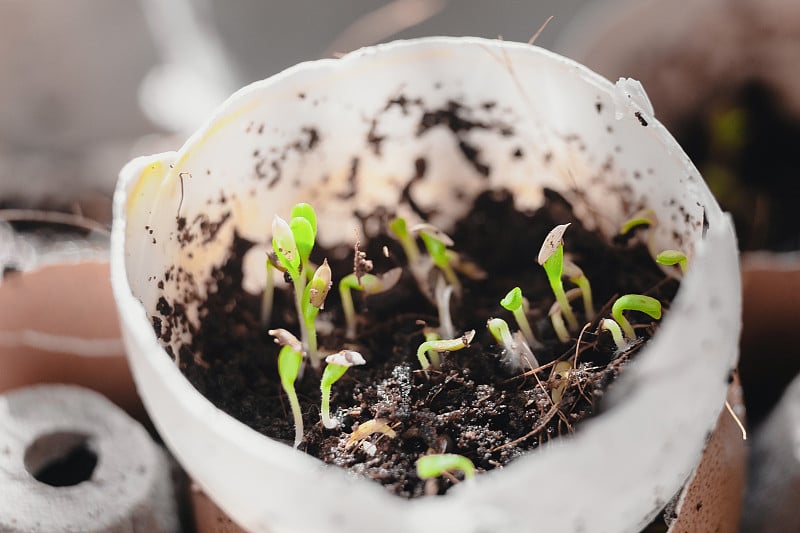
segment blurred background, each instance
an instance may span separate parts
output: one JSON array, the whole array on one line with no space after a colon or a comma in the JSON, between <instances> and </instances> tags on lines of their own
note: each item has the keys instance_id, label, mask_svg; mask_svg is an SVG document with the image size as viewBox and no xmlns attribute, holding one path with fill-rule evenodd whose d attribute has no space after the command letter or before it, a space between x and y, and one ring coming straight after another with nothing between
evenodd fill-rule
<instances>
[{"instance_id":1,"label":"blurred background","mask_svg":"<svg viewBox=\"0 0 800 533\"><path fill-rule=\"evenodd\" d=\"M0 0L0 207L46 207L86 214L103 222L109 222L108 201L120 167L133 156L177 148L206 115L232 91L252 81L266 78L296 63L326 57L383 41L429 35L470 35L527 41L552 14L555 18L537 42L551 48L560 30L588 0L555 0L488 2L477 0L358 0L327 2L311 0L284 2L261 0L73 0L67 3L60 0Z\"/></svg>"}]
</instances>

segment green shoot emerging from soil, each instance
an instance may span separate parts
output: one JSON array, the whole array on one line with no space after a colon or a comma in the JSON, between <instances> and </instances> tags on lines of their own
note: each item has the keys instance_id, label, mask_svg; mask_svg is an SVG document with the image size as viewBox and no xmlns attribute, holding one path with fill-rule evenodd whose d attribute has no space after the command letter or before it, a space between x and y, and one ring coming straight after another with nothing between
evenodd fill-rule
<instances>
[{"instance_id":1,"label":"green shoot emerging from soil","mask_svg":"<svg viewBox=\"0 0 800 533\"><path fill-rule=\"evenodd\" d=\"M440 353L459 350L468 347L475 334L475 330L470 330L457 339L435 340L427 340L420 345L417 351L417 356L423 370L427 370L431 366L437 370L440 365L432 365L427 356L427 352L430 350Z\"/></svg>"},{"instance_id":2,"label":"green shoot emerging from soil","mask_svg":"<svg viewBox=\"0 0 800 533\"><path fill-rule=\"evenodd\" d=\"M550 317L555 332L561 343L566 343L570 341L570 335L567 326L564 321L564 317L562 312L560 303L556 300L551 307L548 314ZM573 288L565 293L566 298L569 302L581 295L581 288Z\"/></svg>"},{"instance_id":3,"label":"green shoot emerging from soil","mask_svg":"<svg viewBox=\"0 0 800 533\"><path fill-rule=\"evenodd\" d=\"M346 322L346 337L352 339L356 337L356 315L351 290L363 291L367 295L374 295L387 291L396 285L402 275L402 268L398 267L390 270L380 276L369 274L361 274L360 279L354 274L349 274L341 279L339 283L339 291L342 307Z\"/></svg>"},{"instance_id":4,"label":"green shoot emerging from soil","mask_svg":"<svg viewBox=\"0 0 800 533\"><path fill-rule=\"evenodd\" d=\"M343 350L337 353L327 356L326 359L327 364L323 372L320 388L321 390L321 419L325 428L329 429L333 429L339 426L339 420L330 417L330 402L332 385L342 377L349 367L366 364L366 362L362 355L358 352L347 350Z\"/></svg>"},{"instance_id":5,"label":"green shoot emerging from soil","mask_svg":"<svg viewBox=\"0 0 800 533\"><path fill-rule=\"evenodd\" d=\"M512 313L527 343L532 347L537 347L541 345L534 335L526 315L524 301L520 287L513 287L500 302L501 306Z\"/></svg>"},{"instance_id":6,"label":"green shoot emerging from soil","mask_svg":"<svg viewBox=\"0 0 800 533\"><path fill-rule=\"evenodd\" d=\"M313 209L309 204L299 203L292 210L292 215L289 223L277 215L273 218L272 231L273 235L272 242L275 254L281 266L287 271L291 278L294 286L295 303L299 320L303 345L309 349L311 363L316 369L319 365L319 360L316 353L316 339L310 341L306 318L306 309L309 304L304 300L310 252L313 248L316 236L316 215ZM314 351L310 352L313 344Z\"/></svg>"},{"instance_id":7,"label":"green shoot emerging from soil","mask_svg":"<svg viewBox=\"0 0 800 533\"><path fill-rule=\"evenodd\" d=\"M657 223L657 218L655 212L649 208L645 208L636 213L622 225L619 232L621 235L625 235L634 229L641 226L655 226Z\"/></svg>"},{"instance_id":8,"label":"green shoot emerging from soil","mask_svg":"<svg viewBox=\"0 0 800 533\"><path fill-rule=\"evenodd\" d=\"M406 255L409 264L411 265L416 264L419 260L420 253L414 238L409 232L405 218L397 217L390 221L388 225L391 232L393 233L400 243Z\"/></svg>"},{"instance_id":9,"label":"green shoot emerging from soil","mask_svg":"<svg viewBox=\"0 0 800 533\"><path fill-rule=\"evenodd\" d=\"M636 334L630 323L623 314L624 311L638 311L646 314L655 319L661 319L661 305L659 301L651 297L638 294L627 294L618 298L614 303L612 307L612 315L621 328L627 339L631 341L637 340Z\"/></svg>"},{"instance_id":10,"label":"green shoot emerging from soil","mask_svg":"<svg viewBox=\"0 0 800 533\"><path fill-rule=\"evenodd\" d=\"M463 456L455 454L431 454L419 458L416 463L417 473L419 478L425 480L440 477L446 473L461 472L465 480L473 479L475 474L475 468L473 463L467 458Z\"/></svg>"},{"instance_id":11,"label":"green shoot emerging from soil","mask_svg":"<svg viewBox=\"0 0 800 533\"><path fill-rule=\"evenodd\" d=\"M487 328L497 343L503 350L502 360L513 371L520 371L524 365L532 369L538 367L539 363L521 332L512 335L508 325L505 320L498 318L492 318L487 321Z\"/></svg>"},{"instance_id":12,"label":"green shoot emerging from soil","mask_svg":"<svg viewBox=\"0 0 800 533\"><path fill-rule=\"evenodd\" d=\"M565 260L563 275L565 276L581 290L584 306L585 317L589 321L593 320L595 315L591 285L588 279L583 272L582 269L570 260Z\"/></svg>"},{"instance_id":13,"label":"green shoot emerging from soil","mask_svg":"<svg viewBox=\"0 0 800 533\"><path fill-rule=\"evenodd\" d=\"M302 363L302 345L291 333L283 329L269 330L269 334L275 337L276 342L283 345L278 356L278 371L282 386L288 397L294 420L295 432L294 446L296 449L303 440L303 426L302 413L295 387L295 382L299 374Z\"/></svg>"},{"instance_id":14,"label":"green shoot emerging from soil","mask_svg":"<svg viewBox=\"0 0 800 533\"><path fill-rule=\"evenodd\" d=\"M578 323L567 297L563 286L562 279L564 258L563 249L563 237L564 233L570 224L557 225L547 236L538 255L538 263L543 266L548 278L551 287L557 302L570 330L578 330Z\"/></svg>"},{"instance_id":15,"label":"green shoot emerging from soil","mask_svg":"<svg viewBox=\"0 0 800 533\"><path fill-rule=\"evenodd\" d=\"M617 347L617 352L620 353L624 351L628 348L629 344L624 338L622 331L618 323L612 319L602 319L600 323L600 329L610 333Z\"/></svg>"},{"instance_id":16,"label":"green shoot emerging from soil","mask_svg":"<svg viewBox=\"0 0 800 533\"><path fill-rule=\"evenodd\" d=\"M668 266L679 265L682 274L686 273L688 266L688 261L686 255L677 250L665 250L656 255L656 262L663 265Z\"/></svg>"},{"instance_id":17,"label":"green shoot emerging from soil","mask_svg":"<svg viewBox=\"0 0 800 533\"><path fill-rule=\"evenodd\" d=\"M458 295L461 291L461 284L451 264L451 254L447 248L454 244L451 238L430 224L420 224L411 229L417 232L420 236L433 262L442 272L447 282Z\"/></svg>"}]
</instances>

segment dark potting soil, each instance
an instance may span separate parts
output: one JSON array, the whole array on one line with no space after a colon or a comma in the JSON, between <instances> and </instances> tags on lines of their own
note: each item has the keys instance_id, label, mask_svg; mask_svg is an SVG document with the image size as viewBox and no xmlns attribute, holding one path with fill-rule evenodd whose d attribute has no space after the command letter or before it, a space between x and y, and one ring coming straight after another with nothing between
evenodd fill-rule
<instances>
[{"instance_id":1,"label":"dark potting soil","mask_svg":"<svg viewBox=\"0 0 800 533\"><path fill-rule=\"evenodd\" d=\"M733 215L741 250L767 249L777 251L800 250L800 219L797 215L797 203L800 198L800 174L795 156L800 142L800 118L786 110L777 94L764 82L752 80L727 90L727 94L714 93L714 98L705 103L682 124L676 125L677 137L687 153L699 169L722 207Z\"/></svg>"},{"instance_id":2,"label":"dark potting soil","mask_svg":"<svg viewBox=\"0 0 800 533\"><path fill-rule=\"evenodd\" d=\"M324 461L373 479L403 498L443 492L459 480L459 474L425 482L416 477L416 459L428 453L455 453L468 457L480 471L500 468L516 457L556 437L572 433L580 421L597 413L604 392L643 343L617 357L608 334L597 335L597 318L586 329L576 350L577 331L569 343L558 342L546 314L554 299L543 270L535 261L546 234L557 224L572 222L565 236L565 250L590 278L599 316L607 316L615 295L638 292L658 298L666 311L679 283L664 276L642 245L607 244L574 219L571 207L562 197L548 191L546 205L532 214L517 211L508 192L488 192L478 198L469 216L457 223L452 234L455 249L491 275L479 281L462 276L463 294L451 307L458 334L473 329L477 332L469 348L442 355L442 369L422 372L416 356L425 325L438 326L437 309L421 293L408 273L390 292L365 298L361 293L353 294L360 319L358 340L349 343L343 336L344 321L336 287L330 292L320 319L335 326L331 333L320 334L320 348L333 353L347 347L361 352L368 364L351 368L333 387L332 412L343 423L337 430L325 430L320 422L320 375L309 367L297 385L306 430L300 449ZM292 445L294 430L288 402L280 386L276 366L278 347L259 321L260 298L242 291L242 259L253 244L236 236L227 262L214 272L207 299L200 307L201 324L190 344L180 348L180 368L195 387L221 409L261 433ZM502 317L516 330L514 319L498 303L516 285L532 303L528 315L544 347L534 351L541 368L535 372L511 371L501 360L502 352L485 327L488 318ZM386 232L387 213L377 213L363 218L362 236L377 223L381 230L362 244L378 274L406 262L402 249ZM353 270L353 249L315 250L311 257L316 264L328 257L336 281ZM275 310L270 326L298 331L292 295L287 291L275 294ZM563 380L552 373L555 360L577 360L577 367L568 374L562 400L554 405L551 393ZM356 427L376 418L393 432L392 436L376 433L361 439L350 438ZM649 339L656 326L647 316L631 313L641 339ZM573 305L583 325L582 303L577 299ZM162 339L171 333L165 328L155 327Z\"/></svg>"}]
</instances>

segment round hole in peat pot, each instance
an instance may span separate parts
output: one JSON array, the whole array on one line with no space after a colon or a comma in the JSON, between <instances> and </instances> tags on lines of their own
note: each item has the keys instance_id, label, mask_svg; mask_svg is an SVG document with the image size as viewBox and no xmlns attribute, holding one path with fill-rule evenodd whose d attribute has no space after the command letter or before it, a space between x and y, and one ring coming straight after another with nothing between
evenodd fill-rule
<instances>
[{"instance_id":1,"label":"round hole in peat pot","mask_svg":"<svg viewBox=\"0 0 800 533\"><path fill-rule=\"evenodd\" d=\"M76 432L61 431L46 434L39 437L30 444L26 450L24 460L26 470L39 482L55 487L65 487L77 485L90 479L98 462L98 455L92 448L89 435Z\"/></svg>"}]
</instances>

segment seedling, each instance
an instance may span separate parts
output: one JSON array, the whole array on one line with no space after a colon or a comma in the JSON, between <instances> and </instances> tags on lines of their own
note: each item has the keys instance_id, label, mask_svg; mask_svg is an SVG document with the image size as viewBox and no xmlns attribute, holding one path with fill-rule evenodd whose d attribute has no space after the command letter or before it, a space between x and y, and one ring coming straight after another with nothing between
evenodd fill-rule
<instances>
[{"instance_id":1,"label":"seedling","mask_svg":"<svg viewBox=\"0 0 800 533\"><path fill-rule=\"evenodd\" d=\"M655 319L661 319L661 305L659 301L654 298L648 296L636 294L627 294L618 298L614 303L612 307L612 315L621 328L625 336L629 340L636 340L636 335L634 330L630 323L623 314L624 311L637 311L642 312Z\"/></svg>"},{"instance_id":2,"label":"seedling","mask_svg":"<svg viewBox=\"0 0 800 533\"><path fill-rule=\"evenodd\" d=\"M553 367L553 377L558 380L558 385L551 390L551 398L554 405L558 405L563 397L563 394L568 386L570 374L573 368L571 362L567 361L560 361Z\"/></svg>"},{"instance_id":3,"label":"seedling","mask_svg":"<svg viewBox=\"0 0 800 533\"><path fill-rule=\"evenodd\" d=\"M591 286L589 281L583 272L581 268L568 259L564 261L564 269L563 273L569 280L580 288L583 299L585 316L588 321L593 321L595 314Z\"/></svg>"},{"instance_id":4,"label":"seedling","mask_svg":"<svg viewBox=\"0 0 800 533\"><path fill-rule=\"evenodd\" d=\"M549 315L555 332L561 343L567 343L570 339L569 331L565 323L561 305L558 301L554 302L549 311ZM578 297L582 292L580 288L573 288L566 292L565 295L568 301L570 301Z\"/></svg>"},{"instance_id":5,"label":"seedling","mask_svg":"<svg viewBox=\"0 0 800 533\"><path fill-rule=\"evenodd\" d=\"M423 329L423 336L426 342L432 342L441 340L441 336L437 330L427 327ZM432 349L427 351L427 355L432 365L437 369L440 365L440 357L438 352Z\"/></svg>"},{"instance_id":6,"label":"seedling","mask_svg":"<svg viewBox=\"0 0 800 533\"><path fill-rule=\"evenodd\" d=\"M612 319L603 319L600 323L600 329L607 331L611 334L612 338L616 345L618 352L624 352L628 347L628 343L624 338L623 333L618 323Z\"/></svg>"},{"instance_id":7,"label":"seedling","mask_svg":"<svg viewBox=\"0 0 800 533\"><path fill-rule=\"evenodd\" d=\"M446 473L461 472L465 480L473 479L475 475L475 468L473 463L466 457L456 454L431 454L419 458L416 463L417 473L419 478L425 480L440 477Z\"/></svg>"},{"instance_id":8,"label":"seedling","mask_svg":"<svg viewBox=\"0 0 800 533\"><path fill-rule=\"evenodd\" d=\"M457 339L437 340L427 340L420 345L417 351L417 356L423 370L427 370L432 365L428 359L426 353L430 350L440 353L459 350L468 347L475 334L475 330L470 330ZM439 368L440 364L435 364L434 368Z\"/></svg>"},{"instance_id":9,"label":"seedling","mask_svg":"<svg viewBox=\"0 0 800 533\"><path fill-rule=\"evenodd\" d=\"M563 286L562 279L564 258L563 255L563 237L564 233L570 224L563 224L555 227L547 236L540 250L538 257L538 263L544 267L552 290L562 313L570 329L575 331L578 327L578 323L568 300Z\"/></svg>"},{"instance_id":10,"label":"seedling","mask_svg":"<svg viewBox=\"0 0 800 533\"><path fill-rule=\"evenodd\" d=\"M504 350L503 361L514 370L519 370L525 362L531 368L535 368L539 366L538 362L521 332L512 335L508 325L505 320L498 318L492 318L487 321L487 328L490 332L497 343Z\"/></svg>"},{"instance_id":11,"label":"seedling","mask_svg":"<svg viewBox=\"0 0 800 533\"><path fill-rule=\"evenodd\" d=\"M514 287L500 302L501 306L512 313L527 343L532 347L540 347L541 343L535 338L527 318L524 307L524 300L520 287Z\"/></svg>"},{"instance_id":12,"label":"seedling","mask_svg":"<svg viewBox=\"0 0 800 533\"><path fill-rule=\"evenodd\" d=\"M269 334L274 336L277 343L283 345L278 356L278 371L282 386L288 397L294 420L295 430L294 448L297 448L303 439L303 422L301 409L295 388L295 384L302 364L302 344L291 333L283 329L269 330Z\"/></svg>"},{"instance_id":13,"label":"seedling","mask_svg":"<svg viewBox=\"0 0 800 533\"><path fill-rule=\"evenodd\" d=\"M325 428L329 429L333 429L339 426L339 420L330 417L330 402L332 385L342 377L350 366L362 365L366 362L362 355L358 352L347 350L343 350L337 353L327 356L326 359L327 364L323 372L321 380L321 419Z\"/></svg>"},{"instance_id":14,"label":"seedling","mask_svg":"<svg viewBox=\"0 0 800 533\"><path fill-rule=\"evenodd\" d=\"M316 216L313 209L309 204L299 203L292 210L292 215L289 223L277 215L274 216L272 227L274 252L280 265L288 272L293 282L296 308L298 314L301 332L301 337L305 346L309 346L309 333L305 317L305 310L306 306L303 300L307 279L308 260L315 241L317 227L316 222ZM313 364L316 368L319 363L315 355L311 359Z\"/></svg>"},{"instance_id":15,"label":"seedling","mask_svg":"<svg viewBox=\"0 0 800 533\"><path fill-rule=\"evenodd\" d=\"M402 268L398 267L390 270L382 275L378 276L370 274L362 274L360 281L355 274L350 274L341 279L339 283L339 291L342 307L346 322L346 338L353 339L356 335L356 316L351 291L354 290L362 291L368 295L378 294L387 291L396 285L400 279L402 274Z\"/></svg>"},{"instance_id":16,"label":"seedling","mask_svg":"<svg viewBox=\"0 0 800 533\"><path fill-rule=\"evenodd\" d=\"M400 243L410 264L414 264L418 262L420 254L414 236L408 231L406 220L401 217L397 217L390 221L388 225L390 230L396 237Z\"/></svg>"},{"instance_id":17,"label":"seedling","mask_svg":"<svg viewBox=\"0 0 800 533\"><path fill-rule=\"evenodd\" d=\"M653 226L657 225L657 218L655 212L650 208L645 208L633 214L631 218L624 222L620 229L619 233L622 235L626 235L632 230L641 226Z\"/></svg>"},{"instance_id":18,"label":"seedling","mask_svg":"<svg viewBox=\"0 0 800 533\"><path fill-rule=\"evenodd\" d=\"M461 289L461 285L451 264L451 258L447 247L453 245L453 241L445 234L433 226L426 224L414 226L413 230L418 232L433 262L443 273L447 281L454 289L457 294L460 294Z\"/></svg>"},{"instance_id":19,"label":"seedling","mask_svg":"<svg viewBox=\"0 0 800 533\"><path fill-rule=\"evenodd\" d=\"M686 255L677 250L665 250L656 255L656 262L663 265L668 266L679 265L681 272L685 274L688 267L688 261Z\"/></svg>"}]
</instances>

